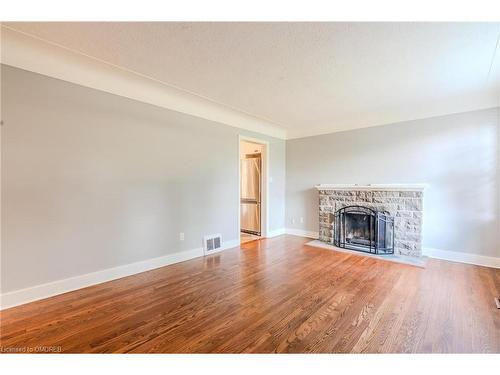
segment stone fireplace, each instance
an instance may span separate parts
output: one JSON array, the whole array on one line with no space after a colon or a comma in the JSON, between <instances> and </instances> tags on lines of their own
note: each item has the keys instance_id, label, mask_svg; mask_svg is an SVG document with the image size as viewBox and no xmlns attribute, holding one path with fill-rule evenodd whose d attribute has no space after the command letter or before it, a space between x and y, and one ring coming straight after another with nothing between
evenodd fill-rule
<instances>
[{"instance_id":1,"label":"stone fireplace","mask_svg":"<svg viewBox=\"0 0 500 375\"><path fill-rule=\"evenodd\" d=\"M423 194L425 185L318 185L319 197L319 240L340 247L380 254L396 254L417 257L421 257L422 239Z\"/></svg>"}]
</instances>

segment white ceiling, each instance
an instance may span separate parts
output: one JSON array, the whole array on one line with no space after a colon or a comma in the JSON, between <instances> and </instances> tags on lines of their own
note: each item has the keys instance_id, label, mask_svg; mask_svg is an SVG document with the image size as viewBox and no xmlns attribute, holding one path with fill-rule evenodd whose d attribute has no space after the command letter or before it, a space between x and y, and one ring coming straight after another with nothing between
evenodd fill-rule
<instances>
[{"instance_id":1,"label":"white ceiling","mask_svg":"<svg viewBox=\"0 0 500 375\"><path fill-rule=\"evenodd\" d=\"M8 27L27 33L104 61L133 71L273 123L286 129L289 138L359 128L491 107L499 105L500 75L500 49L494 62L495 50L500 32L500 23L163 23L7 23Z\"/></svg>"}]
</instances>

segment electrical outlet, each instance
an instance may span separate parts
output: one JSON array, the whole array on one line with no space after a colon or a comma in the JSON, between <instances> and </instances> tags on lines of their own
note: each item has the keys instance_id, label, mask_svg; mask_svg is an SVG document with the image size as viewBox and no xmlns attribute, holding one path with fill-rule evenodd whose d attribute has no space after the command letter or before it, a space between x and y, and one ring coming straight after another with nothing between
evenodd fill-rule
<instances>
[{"instance_id":1,"label":"electrical outlet","mask_svg":"<svg viewBox=\"0 0 500 375\"><path fill-rule=\"evenodd\" d=\"M304 218L302 217L300 217L300 223L304 223Z\"/></svg>"},{"instance_id":2,"label":"electrical outlet","mask_svg":"<svg viewBox=\"0 0 500 375\"><path fill-rule=\"evenodd\" d=\"M180 232L179 235L179 239L180 241L184 241L185 237L185 236L184 232Z\"/></svg>"},{"instance_id":3,"label":"electrical outlet","mask_svg":"<svg viewBox=\"0 0 500 375\"><path fill-rule=\"evenodd\" d=\"M292 218L291 221L292 224L295 224L295 218Z\"/></svg>"}]
</instances>

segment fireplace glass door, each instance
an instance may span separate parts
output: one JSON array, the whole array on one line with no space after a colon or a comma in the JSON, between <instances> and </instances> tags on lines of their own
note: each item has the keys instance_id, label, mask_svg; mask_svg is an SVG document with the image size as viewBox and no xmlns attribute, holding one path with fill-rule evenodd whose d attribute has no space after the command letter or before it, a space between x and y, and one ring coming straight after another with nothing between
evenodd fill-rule
<instances>
[{"instance_id":1,"label":"fireplace glass door","mask_svg":"<svg viewBox=\"0 0 500 375\"><path fill-rule=\"evenodd\" d=\"M374 247L374 233L373 228L374 220L372 220L372 215L365 214L361 213L354 212L350 213L345 213L345 240L346 244L353 246Z\"/></svg>"},{"instance_id":2,"label":"fireplace glass door","mask_svg":"<svg viewBox=\"0 0 500 375\"><path fill-rule=\"evenodd\" d=\"M338 210L335 214L333 228L334 233L333 240L335 246L377 254L393 254L394 232L394 219L390 216L388 212L377 211L367 207L359 206L348 206Z\"/></svg>"}]
</instances>

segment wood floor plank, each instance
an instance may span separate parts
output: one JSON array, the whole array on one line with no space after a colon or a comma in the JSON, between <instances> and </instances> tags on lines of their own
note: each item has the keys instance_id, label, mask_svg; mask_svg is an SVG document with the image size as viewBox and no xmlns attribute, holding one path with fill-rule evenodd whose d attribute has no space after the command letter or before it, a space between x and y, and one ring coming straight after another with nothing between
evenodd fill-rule
<instances>
[{"instance_id":1,"label":"wood floor plank","mask_svg":"<svg viewBox=\"0 0 500 375\"><path fill-rule=\"evenodd\" d=\"M290 353L313 352L340 353L425 353L500 352L500 312L493 303L500 290L500 270L430 259L426 269L307 246L308 239L287 235L249 242L233 249L105 283L2 311L0 315L0 345L3 351L14 348L55 346L68 353L146 353L153 352L176 353Z\"/></svg>"}]
</instances>

